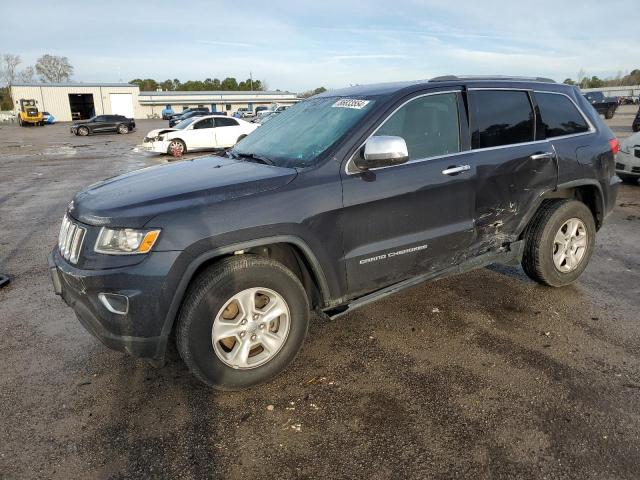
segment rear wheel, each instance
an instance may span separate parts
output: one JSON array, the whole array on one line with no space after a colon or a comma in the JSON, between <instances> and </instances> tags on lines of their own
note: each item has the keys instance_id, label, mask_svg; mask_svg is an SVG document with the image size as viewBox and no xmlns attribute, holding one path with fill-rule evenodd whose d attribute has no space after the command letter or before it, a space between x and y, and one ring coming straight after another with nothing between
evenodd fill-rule
<instances>
[{"instance_id":1,"label":"rear wheel","mask_svg":"<svg viewBox=\"0 0 640 480\"><path fill-rule=\"evenodd\" d=\"M77 134L80 136L87 136L89 133L89 129L86 127L82 126L77 129Z\"/></svg>"},{"instance_id":2,"label":"rear wheel","mask_svg":"<svg viewBox=\"0 0 640 480\"><path fill-rule=\"evenodd\" d=\"M304 342L309 322L309 305L306 293L298 278L288 269L274 260L248 255L230 257L223 260L203 272L190 287L178 319L176 338L179 353L191 372L203 382L214 388L222 390L235 390L250 387L269 380L282 371L295 357Z\"/></svg>"},{"instance_id":3,"label":"rear wheel","mask_svg":"<svg viewBox=\"0 0 640 480\"><path fill-rule=\"evenodd\" d=\"M524 270L530 278L544 285L558 287L569 284L576 280L587 266L595 245L595 223L592 213L584 203L574 200L564 200L544 203L532 221L525 235L525 248L522 261L522 265Z\"/></svg>"},{"instance_id":4,"label":"rear wheel","mask_svg":"<svg viewBox=\"0 0 640 480\"><path fill-rule=\"evenodd\" d=\"M613 117L615 112L615 108L613 107L609 107L606 112L605 114L605 118L608 119L614 118Z\"/></svg>"},{"instance_id":5,"label":"rear wheel","mask_svg":"<svg viewBox=\"0 0 640 480\"><path fill-rule=\"evenodd\" d=\"M117 132L120 134L125 134L129 133L129 129L126 125L122 124L119 124L117 128Z\"/></svg>"}]
</instances>

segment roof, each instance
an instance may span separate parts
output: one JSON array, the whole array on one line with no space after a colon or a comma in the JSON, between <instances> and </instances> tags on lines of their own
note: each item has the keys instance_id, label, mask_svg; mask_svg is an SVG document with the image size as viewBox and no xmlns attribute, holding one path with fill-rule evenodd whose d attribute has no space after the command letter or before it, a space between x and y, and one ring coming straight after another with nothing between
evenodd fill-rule
<instances>
[{"instance_id":1,"label":"roof","mask_svg":"<svg viewBox=\"0 0 640 480\"><path fill-rule=\"evenodd\" d=\"M141 96L173 96L178 95L182 96L189 95L242 95L256 95L260 96L271 95L295 95L294 93L283 91L230 91L221 90L217 91L142 91L138 94Z\"/></svg>"},{"instance_id":2,"label":"roof","mask_svg":"<svg viewBox=\"0 0 640 480\"><path fill-rule=\"evenodd\" d=\"M522 84L537 85L543 85L548 89L558 90L567 86L563 84L559 84L550 79L541 77L483 76L451 76L437 77L427 80L420 80L362 85L358 85L350 87L328 91L314 97L365 96L389 95L403 91L411 91L423 89L451 86L471 85L476 86L496 86L518 88L522 88Z\"/></svg>"},{"instance_id":3,"label":"roof","mask_svg":"<svg viewBox=\"0 0 640 480\"><path fill-rule=\"evenodd\" d=\"M138 86L126 83L93 83L71 82L67 83L16 83L12 84L12 87L122 87L135 88Z\"/></svg>"}]
</instances>

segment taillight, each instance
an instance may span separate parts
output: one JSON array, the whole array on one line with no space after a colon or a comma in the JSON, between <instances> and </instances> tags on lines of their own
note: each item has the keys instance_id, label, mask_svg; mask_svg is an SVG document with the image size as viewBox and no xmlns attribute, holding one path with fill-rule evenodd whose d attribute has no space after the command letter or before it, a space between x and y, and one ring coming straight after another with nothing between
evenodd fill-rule
<instances>
[{"instance_id":1,"label":"taillight","mask_svg":"<svg viewBox=\"0 0 640 480\"><path fill-rule=\"evenodd\" d=\"M618 153L620 144L617 138L613 138L609 140L609 144L612 152L614 155Z\"/></svg>"}]
</instances>

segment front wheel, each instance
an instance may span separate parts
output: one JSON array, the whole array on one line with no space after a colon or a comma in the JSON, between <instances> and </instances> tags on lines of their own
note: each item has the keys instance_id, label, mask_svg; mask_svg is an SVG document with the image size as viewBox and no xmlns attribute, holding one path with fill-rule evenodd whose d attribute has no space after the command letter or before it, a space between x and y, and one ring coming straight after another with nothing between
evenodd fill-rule
<instances>
[{"instance_id":1,"label":"front wheel","mask_svg":"<svg viewBox=\"0 0 640 480\"><path fill-rule=\"evenodd\" d=\"M89 129L86 127L82 126L77 129L77 135L81 136L85 136L89 135Z\"/></svg>"},{"instance_id":2,"label":"front wheel","mask_svg":"<svg viewBox=\"0 0 640 480\"><path fill-rule=\"evenodd\" d=\"M593 252L595 244L595 223L592 213L584 203L574 200L563 200L544 203L533 219L525 234L525 247L522 262L523 269L528 276L539 283L549 286L558 287L566 285L575 281L585 269Z\"/></svg>"},{"instance_id":3,"label":"front wheel","mask_svg":"<svg viewBox=\"0 0 640 480\"><path fill-rule=\"evenodd\" d=\"M253 386L268 381L283 370L295 357L302 345L308 329L310 307L305 290L297 277L288 269L278 262L270 259L248 255L226 258L206 270L196 279L189 289L178 319L176 334L178 351L191 372L201 381L216 389L223 390L236 390Z\"/></svg>"},{"instance_id":4,"label":"front wheel","mask_svg":"<svg viewBox=\"0 0 640 480\"><path fill-rule=\"evenodd\" d=\"M167 151L168 154L171 155L179 156L183 155L186 151L186 146L184 142L180 140L172 140L169 145Z\"/></svg>"}]
</instances>

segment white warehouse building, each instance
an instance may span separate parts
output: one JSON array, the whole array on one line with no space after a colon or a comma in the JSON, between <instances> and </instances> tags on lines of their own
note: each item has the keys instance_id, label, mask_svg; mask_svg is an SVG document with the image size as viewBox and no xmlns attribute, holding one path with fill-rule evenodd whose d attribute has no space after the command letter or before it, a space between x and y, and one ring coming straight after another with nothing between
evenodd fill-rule
<instances>
[{"instance_id":1,"label":"white warehouse building","mask_svg":"<svg viewBox=\"0 0 640 480\"><path fill-rule=\"evenodd\" d=\"M89 118L95 115L116 114L138 119L143 119L161 115L161 111L167 106L177 113L189 107L206 107L212 110L225 112L230 116L240 108L248 108L252 110L259 106L269 106L273 104L289 106L298 101L296 94L287 92L243 91L182 91L140 92L137 85L114 83L66 83L62 84L15 84L11 86L11 94L15 111L19 108L19 99L35 99L39 110L49 112L59 121L69 121Z\"/></svg>"}]
</instances>

